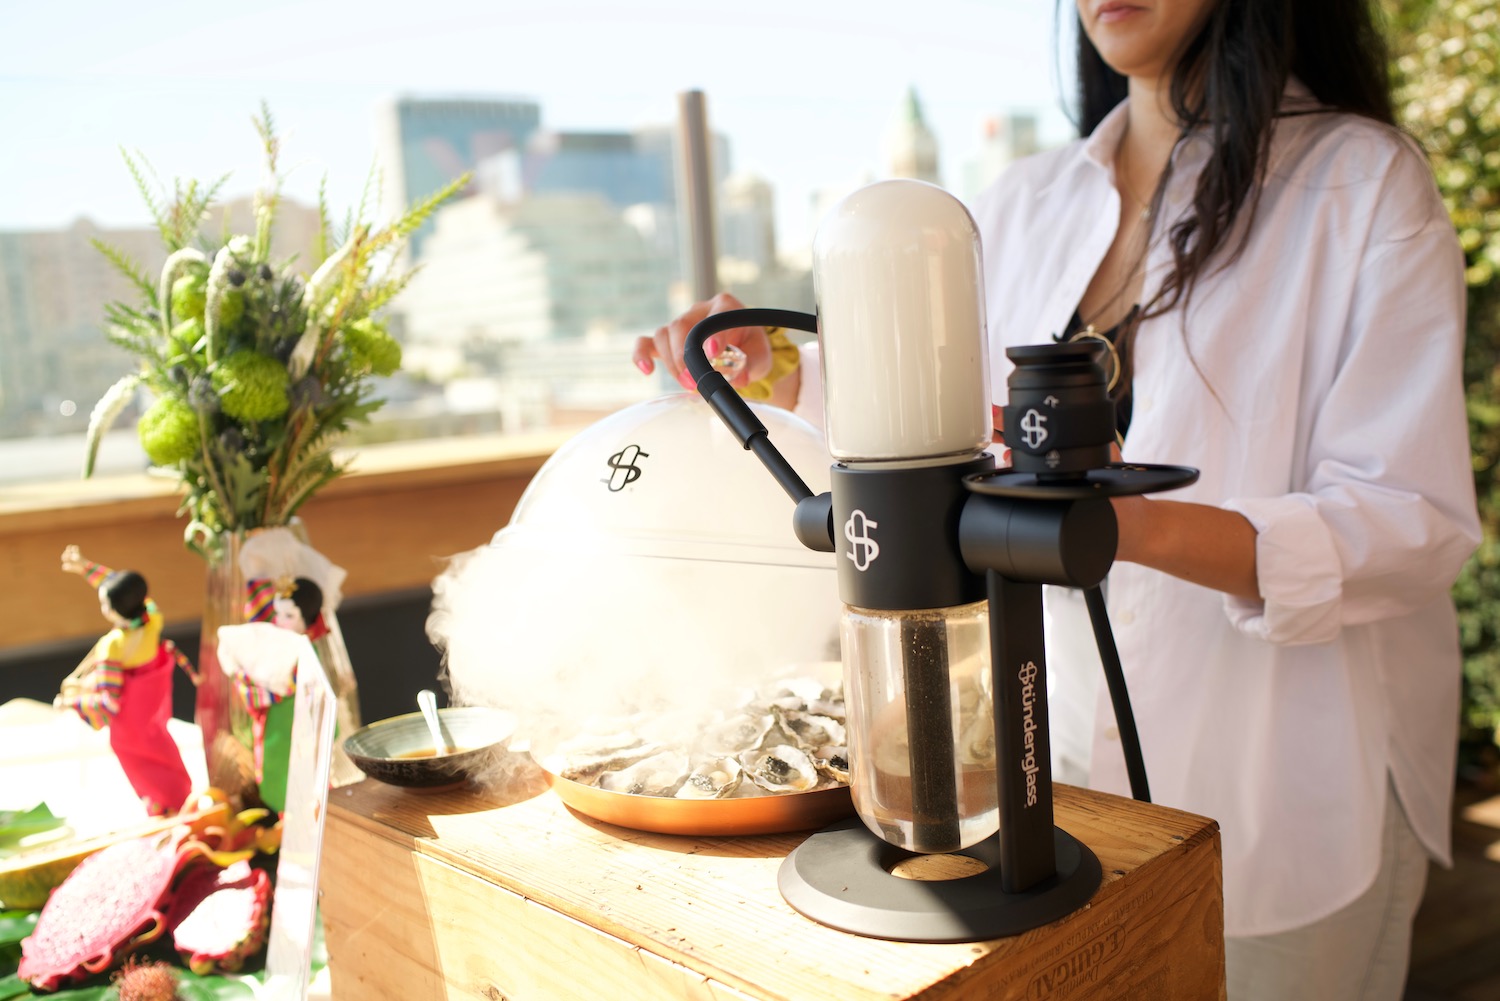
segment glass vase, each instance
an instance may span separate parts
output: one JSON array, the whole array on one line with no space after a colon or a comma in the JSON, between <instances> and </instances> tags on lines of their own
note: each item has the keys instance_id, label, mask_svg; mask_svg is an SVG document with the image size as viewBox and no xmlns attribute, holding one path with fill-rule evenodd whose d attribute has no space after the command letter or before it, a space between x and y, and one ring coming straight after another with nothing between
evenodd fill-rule
<instances>
[{"instance_id":1,"label":"glass vase","mask_svg":"<svg viewBox=\"0 0 1500 1001\"><path fill-rule=\"evenodd\" d=\"M195 717L201 732L209 782L241 804L260 801L255 761L253 728L250 713L220 663L218 628L247 622L247 583L239 561L245 541L260 532L290 531L299 542L309 546L306 528L299 518L287 526L221 532L200 545L207 561L205 596L201 625ZM342 737L361 726L356 678L334 609L325 606L322 613L327 630L311 641L338 700L337 730ZM334 786L356 781L363 777L338 746L330 774Z\"/></svg>"}]
</instances>

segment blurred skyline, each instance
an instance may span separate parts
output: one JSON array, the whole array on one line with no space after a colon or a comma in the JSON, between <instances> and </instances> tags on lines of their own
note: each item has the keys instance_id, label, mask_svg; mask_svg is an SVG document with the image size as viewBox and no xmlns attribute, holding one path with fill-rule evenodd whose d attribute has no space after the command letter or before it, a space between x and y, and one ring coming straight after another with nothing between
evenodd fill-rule
<instances>
[{"instance_id":1,"label":"blurred skyline","mask_svg":"<svg viewBox=\"0 0 1500 1001\"><path fill-rule=\"evenodd\" d=\"M794 246L811 238L811 195L880 174L882 138L911 86L940 147L942 181L957 192L964 163L979 151L985 119L1017 110L1036 114L1044 143L1061 141L1071 134L1060 100L1055 18L1071 22L1071 5L1035 0L930 0L918 8L890 0L765 0L757 5L669 0L626 5L606 0L460 1L428 8L383 0L274 3L228 9L180 0L131 5L82 0L44 5L0 0L0 31L8 42L0 83L0 230L59 229L83 216L106 227L147 225L150 217L120 156L120 148L141 153L167 185L175 178L209 181L231 171L224 197L249 194L259 182L260 154L250 119L266 100L282 137L285 195L312 205L324 176L334 217L355 206L374 161L373 119L377 102L392 95L518 97L540 102L543 129L612 131L675 123L679 92L695 89L705 92L710 127L730 139L733 170L757 173L775 185L780 243Z\"/></svg>"}]
</instances>

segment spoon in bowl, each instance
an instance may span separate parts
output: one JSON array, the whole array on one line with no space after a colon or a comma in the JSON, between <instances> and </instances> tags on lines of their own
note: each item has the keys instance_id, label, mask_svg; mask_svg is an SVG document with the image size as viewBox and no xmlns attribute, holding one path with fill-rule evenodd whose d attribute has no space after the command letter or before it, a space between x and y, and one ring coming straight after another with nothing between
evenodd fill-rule
<instances>
[{"instance_id":1,"label":"spoon in bowl","mask_svg":"<svg viewBox=\"0 0 1500 1001\"><path fill-rule=\"evenodd\" d=\"M438 716L435 693L431 690L423 690L418 692L418 704L433 738L434 750L434 755L443 755L449 753L452 749L443 735Z\"/></svg>"}]
</instances>

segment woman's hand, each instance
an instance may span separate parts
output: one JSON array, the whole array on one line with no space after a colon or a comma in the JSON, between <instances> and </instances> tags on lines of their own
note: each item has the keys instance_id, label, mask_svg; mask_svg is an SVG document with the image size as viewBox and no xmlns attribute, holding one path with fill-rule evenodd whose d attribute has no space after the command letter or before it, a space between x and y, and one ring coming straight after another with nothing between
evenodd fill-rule
<instances>
[{"instance_id":1,"label":"woman's hand","mask_svg":"<svg viewBox=\"0 0 1500 1001\"><path fill-rule=\"evenodd\" d=\"M707 317L728 311L746 308L737 298L727 293L721 293L709 301L697 303L680 316L657 330L653 336L638 337L632 360L643 373L648 375L655 371L656 362L660 362L674 379L686 389L693 390L695 386L683 363L684 344L693 327ZM741 372L731 380L732 386L741 387L764 377L770 371L772 358L769 340L765 327L739 327L721 331L706 340L705 349L711 359L726 345L734 345L746 354L746 363Z\"/></svg>"},{"instance_id":2,"label":"woman's hand","mask_svg":"<svg viewBox=\"0 0 1500 1001\"><path fill-rule=\"evenodd\" d=\"M61 569L66 572L82 575L86 572L86 561L82 558L77 545L68 545L63 551L61 557Z\"/></svg>"}]
</instances>

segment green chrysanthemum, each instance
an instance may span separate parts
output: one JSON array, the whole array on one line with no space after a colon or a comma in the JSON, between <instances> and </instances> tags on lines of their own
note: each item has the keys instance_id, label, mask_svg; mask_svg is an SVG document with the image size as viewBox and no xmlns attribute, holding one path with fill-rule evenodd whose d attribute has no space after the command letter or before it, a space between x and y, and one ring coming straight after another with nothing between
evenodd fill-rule
<instances>
[{"instance_id":1,"label":"green chrysanthemum","mask_svg":"<svg viewBox=\"0 0 1500 1001\"><path fill-rule=\"evenodd\" d=\"M206 332L200 314L198 318L188 319L174 325L172 332L172 337L178 349L183 356L191 356L196 353L195 349Z\"/></svg>"},{"instance_id":2,"label":"green chrysanthemum","mask_svg":"<svg viewBox=\"0 0 1500 1001\"><path fill-rule=\"evenodd\" d=\"M225 290L218 300L218 309L217 324L221 330L232 330L239 322L244 315L246 303L243 289L235 287Z\"/></svg>"},{"instance_id":3,"label":"green chrysanthemum","mask_svg":"<svg viewBox=\"0 0 1500 1001\"><path fill-rule=\"evenodd\" d=\"M207 299L207 286L206 273L190 273L179 277L173 282L171 292L172 319L177 322L193 320L202 321Z\"/></svg>"},{"instance_id":4,"label":"green chrysanthemum","mask_svg":"<svg viewBox=\"0 0 1500 1001\"><path fill-rule=\"evenodd\" d=\"M375 375L388 376L400 369L402 357L402 347L387 331L384 325L365 317L346 325L343 331L345 344L355 368L367 369Z\"/></svg>"},{"instance_id":5,"label":"green chrysanthemum","mask_svg":"<svg viewBox=\"0 0 1500 1001\"><path fill-rule=\"evenodd\" d=\"M161 397L156 400L141 417L138 423L138 432L141 443L151 461L158 465L167 466L192 457L199 448L199 422L196 413L183 401L173 397Z\"/></svg>"},{"instance_id":6,"label":"green chrysanthemum","mask_svg":"<svg viewBox=\"0 0 1500 1001\"><path fill-rule=\"evenodd\" d=\"M274 358L261 355L251 350L240 350L219 361L212 373L212 385L219 393L224 414L241 421L252 422L268 420L282 416L289 408L289 379L285 367Z\"/></svg>"}]
</instances>

